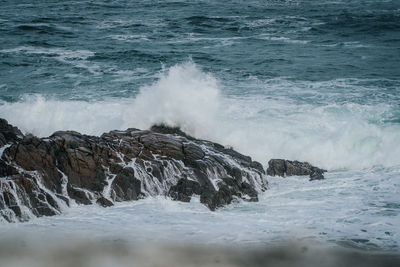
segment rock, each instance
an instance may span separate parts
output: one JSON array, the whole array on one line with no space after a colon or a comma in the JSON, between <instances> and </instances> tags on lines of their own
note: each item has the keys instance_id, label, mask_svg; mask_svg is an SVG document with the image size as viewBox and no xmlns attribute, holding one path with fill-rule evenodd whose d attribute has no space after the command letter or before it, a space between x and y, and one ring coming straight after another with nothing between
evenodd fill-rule
<instances>
[{"instance_id":1,"label":"rock","mask_svg":"<svg viewBox=\"0 0 400 267\"><path fill-rule=\"evenodd\" d=\"M135 178L134 170L130 167L126 167L121 170L115 178L112 185L112 189L114 193L114 197L116 201L121 201L138 200L141 196L141 181Z\"/></svg>"},{"instance_id":2,"label":"rock","mask_svg":"<svg viewBox=\"0 0 400 267\"><path fill-rule=\"evenodd\" d=\"M188 180L188 179L183 178L179 180L177 184L171 187L168 194L170 195L173 200L177 200L185 202L190 202L192 194L200 195L203 191L199 183L195 181Z\"/></svg>"},{"instance_id":3,"label":"rock","mask_svg":"<svg viewBox=\"0 0 400 267\"><path fill-rule=\"evenodd\" d=\"M114 205L113 202L109 200L104 197L100 197L96 202L98 204L103 207L109 207Z\"/></svg>"},{"instance_id":4,"label":"rock","mask_svg":"<svg viewBox=\"0 0 400 267\"><path fill-rule=\"evenodd\" d=\"M112 131L99 136L90 136L71 131L59 131L46 138L39 138L31 135L25 136L15 127L11 126L5 120L0 120L1 142L8 144L0 161L0 215L8 221L27 221L32 214L36 216L48 216L58 214L73 201L86 205L97 203L102 206L109 206L118 201L129 201L157 195L168 195L174 200L188 202L193 195L200 195L200 201L212 210L231 203L237 197L247 201L257 201L259 192L264 191L268 186L261 163L256 162L232 149L212 142L196 139L185 134L178 128L171 128L164 125L151 127L151 131L131 128L124 131Z\"/></svg>"},{"instance_id":5,"label":"rock","mask_svg":"<svg viewBox=\"0 0 400 267\"><path fill-rule=\"evenodd\" d=\"M181 136L186 138L190 140L194 140L195 138L192 137L183 132L179 127L171 127L164 124L156 124L158 125L153 125L150 129L151 131L164 134L169 134Z\"/></svg>"},{"instance_id":6,"label":"rock","mask_svg":"<svg viewBox=\"0 0 400 267\"><path fill-rule=\"evenodd\" d=\"M286 173L286 160L280 159L272 159L268 162L267 175L272 176L280 176L284 177Z\"/></svg>"},{"instance_id":7,"label":"rock","mask_svg":"<svg viewBox=\"0 0 400 267\"><path fill-rule=\"evenodd\" d=\"M281 159L271 159L268 163L269 166L267 170L267 175L274 176L283 176L281 177L290 176L300 176L309 175L310 181L315 180L319 180L324 179L323 173L328 171L313 166L307 162L292 161Z\"/></svg>"},{"instance_id":8,"label":"rock","mask_svg":"<svg viewBox=\"0 0 400 267\"><path fill-rule=\"evenodd\" d=\"M24 135L22 133L18 128L11 125L4 119L0 118L0 147L1 147L9 143L15 143L19 141L23 138Z\"/></svg>"},{"instance_id":9,"label":"rock","mask_svg":"<svg viewBox=\"0 0 400 267\"><path fill-rule=\"evenodd\" d=\"M200 202L205 204L213 211L217 208L231 203L235 194L231 187L230 187L225 184L220 184L219 186L219 190L217 191L212 190L204 191L203 192L200 197Z\"/></svg>"},{"instance_id":10,"label":"rock","mask_svg":"<svg viewBox=\"0 0 400 267\"><path fill-rule=\"evenodd\" d=\"M320 180L324 179L323 172L318 170L310 174L310 181L316 180Z\"/></svg>"},{"instance_id":11,"label":"rock","mask_svg":"<svg viewBox=\"0 0 400 267\"><path fill-rule=\"evenodd\" d=\"M68 185L68 196L73 199L79 204L83 204L87 205L92 204L93 197L92 196L89 191L81 189L82 188L76 188L72 186Z\"/></svg>"}]
</instances>

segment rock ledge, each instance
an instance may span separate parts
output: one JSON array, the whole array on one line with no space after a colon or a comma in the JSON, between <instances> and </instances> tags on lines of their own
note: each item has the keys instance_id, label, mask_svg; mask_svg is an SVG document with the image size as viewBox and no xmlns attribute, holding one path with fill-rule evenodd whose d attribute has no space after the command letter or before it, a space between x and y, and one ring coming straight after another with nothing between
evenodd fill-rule
<instances>
[{"instance_id":1,"label":"rock ledge","mask_svg":"<svg viewBox=\"0 0 400 267\"><path fill-rule=\"evenodd\" d=\"M274 176L283 176L281 177L290 176L298 176L309 175L310 181L315 180L319 180L324 179L323 173L328 171L327 170L321 169L311 165L307 162L292 161L288 160L280 159L271 159L268 163L269 166L267 170L267 175Z\"/></svg>"}]
</instances>

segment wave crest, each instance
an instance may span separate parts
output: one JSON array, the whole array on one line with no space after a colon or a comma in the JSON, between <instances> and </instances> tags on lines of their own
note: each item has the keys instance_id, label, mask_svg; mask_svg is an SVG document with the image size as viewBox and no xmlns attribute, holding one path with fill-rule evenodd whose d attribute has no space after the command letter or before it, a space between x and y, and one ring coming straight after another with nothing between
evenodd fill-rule
<instances>
[{"instance_id":1,"label":"wave crest","mask_svg":"<svg viewBox=\"0 0 400 267\"><path fill-rule=\"evenodd\" d=\"M40 95L26 95L20 102L0 104L0 115L26 132L41 136L47 136L58 130L75 130L83 133L98 135L106 131L133 127L146 129L154 124L163 123L173 126L179 126L182 130L195 137L207 139L231 146L240 152L250 155L255 159L265 164L271 158L285 158L306 161L328 170L341 169L360 169L381 166L400 166L400 146L400 128L398 124L384 123L376 118L388 111L386 106L364 105L352 103L319 105L295 103L286 97L273 98L266 96L223 96L217 80L210 74L200 70L192 61L182 64L176 65L163 72L154 84L142 87L135 99L110 99L99 102L69 101L47 98Z\"/></svg>"}]
</instances>

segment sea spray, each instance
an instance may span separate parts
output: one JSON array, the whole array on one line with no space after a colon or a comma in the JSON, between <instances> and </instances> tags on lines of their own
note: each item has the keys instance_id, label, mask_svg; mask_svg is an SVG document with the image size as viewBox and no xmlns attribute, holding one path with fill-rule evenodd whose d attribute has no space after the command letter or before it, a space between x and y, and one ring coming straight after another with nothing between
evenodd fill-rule
<instances>
[{"instance_id":1,"label":"sea spray","mask_svg":"<svg viewBox=\"0 0 400 267\"><path fill-rule=\"evenodd\" d=\"M172 126L179 126L184 131L196 137L212 140L234 148L264 163L271 158L284 158L308 161L329 170L342 169L360 169L378 166L400 166L400 147L395 144L400 143L400 124L384 123L375 120L375 116L383 116L389 109L381 105L375 106L354 103L330 104L294 103L289 96L229 96L223 94L221 86L212 74L203 72L194 62L190 61L185 63L176 65L160 73L158 80L151 85L143 87L134 99L110 99L100 102L61 100L38 95L26 95L20 102L6 103L0 106L0 114L23 130L41 136L47 136L57 130L74 130L89 134L99 135L103 132L114 129L125 129L131 127L146 129L157 123L165 123Z\"/></svg>"},{"instance_id":2,"label":"sea spray","mask_svg":"<svg viewBox=\"0 0 400 267\"><path fill-rule=\"evenodd\" d=\"M40 136L47 136L58 130L74 130L88 134L98 134L115 129L123 129L131 127L146 129L157 123L165 123L172 126L178 126L190 134L201 137L206 137L216 125L216 115L220 109L220 90L216 79L210 74L202 72L192 61L174 66L160 74L160 79L153 84L142 88L135 99L110 99L98 102L73 101L69 100L64 101L39 95L26 95L17 103L5 103L0 106L0 114L10 121L17 125L24 131Z\"/></svg>"},{"instance_id":3,"label":"sea spray","mask_svg":"<svg viewBox=\"0 0 400 267\"><path fill-rule=\"evenodd\" d=\"M164 123L173 126L179 126L185 132L198 137L208 137L217 124L217 115L220 108L221 99L220 92L217 81L211 74L205 73L198 68L192 61L171 67L166 73L162 74L160 78L157 82L150 86L143 87L133 103L133 113L136 118L134 122L137 127L148 128L154 124Z\"/></svg>"},{"instance_id":4,"label":"sea spray","mask_svg":"<svg viewBox=\"0 0 400 267\"><path fill-rule=\"evenodd\" d=\"M351 103L320 105L292 103L288 98L273 98L266 96L251 96L229 97L222 94L218 82L211 74L201 71L197 65L190 61L165 70L154 84L142 88L135 99L111 99L101 102L63 101L38 95L27 95L19 102L0 105L0 114L26 132L46 136L57 130L64 129L75 130L90 134L99 134L108 130L134 127L146 129L157 123L164 123L174 126L178 126L188 133L196 137L208 139L228 145L265 163L269 158L278 157L305 160L329 169L359 169L377 166L395 166L400 164L400 160L397 156L400 152L400 148L394 145L400 142L400 125L376 123L373 119L377 112L386 112L386 108Z\"/></svg>"}]
</instances>

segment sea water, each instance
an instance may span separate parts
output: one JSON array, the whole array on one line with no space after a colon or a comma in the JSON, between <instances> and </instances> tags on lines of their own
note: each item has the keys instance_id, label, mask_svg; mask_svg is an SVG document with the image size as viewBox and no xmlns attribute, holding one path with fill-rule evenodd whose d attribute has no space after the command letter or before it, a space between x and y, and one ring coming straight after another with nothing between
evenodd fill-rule
<instances>
[{"instance_id":1,"label":"sea water","mask_svg":"<svg viewBox=\"0 0 400 267\"><path fill-rule=\"evenodd\" d=\"M203 244L258 245L292 239L311 240L329 244L396 251L400 249L400 2L371 0L301 1L157 1L144 0L140 1L3 1L0 7L0 116L27 133L45 137L57 130L74 130L87 134L99 135L106 131L132 127L146 129L158 122L180 127L190 135L218 142L250 156L267 167L268 159L277 158L305 161L328 170L325 180L310 182L305 177L269 178L269 190L262 194L258 203L239 202L212 213L195 198L191 203L174 202L162 196L133 202L120 203L113 207L104 209L96 206L75 206L65 210L62 215L38 218L26 223L0 224L0 236L11 237L16 233L47 235L83 235L98 238L121 238L133 241L197 242Z\"/></svg>"}]
</instances>

